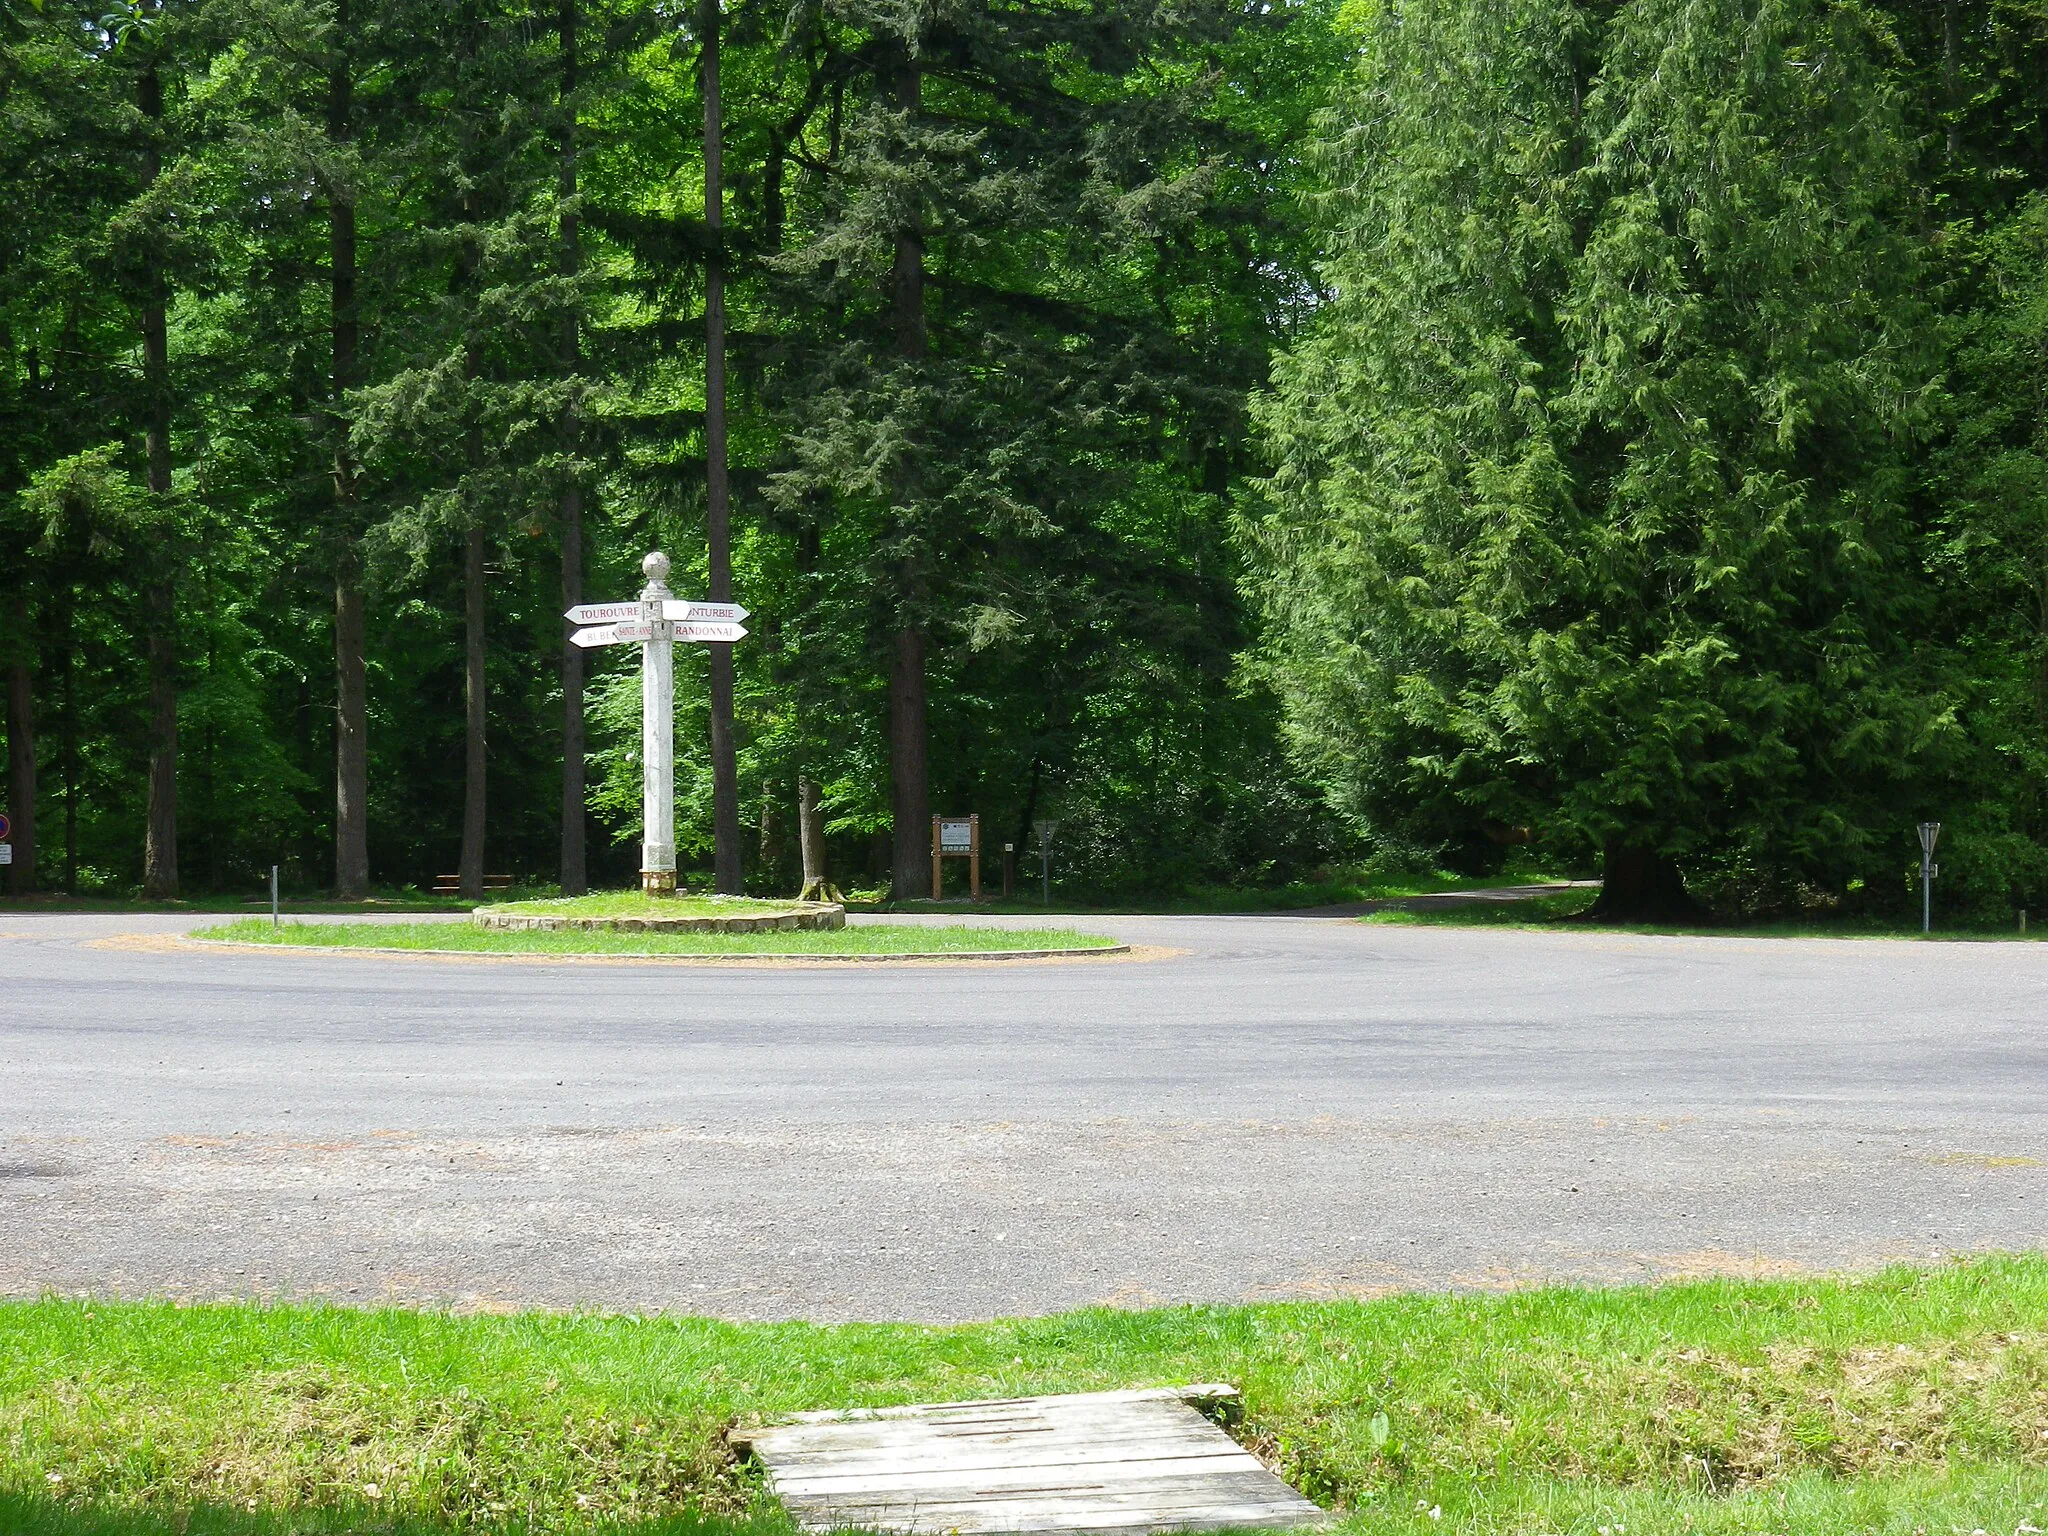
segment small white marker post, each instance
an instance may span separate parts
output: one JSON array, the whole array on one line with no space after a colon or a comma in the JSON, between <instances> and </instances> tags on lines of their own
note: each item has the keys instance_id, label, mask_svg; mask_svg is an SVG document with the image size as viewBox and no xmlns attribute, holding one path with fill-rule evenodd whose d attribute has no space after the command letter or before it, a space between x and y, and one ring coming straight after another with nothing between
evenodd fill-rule
<instances>
[{"instance_id":1,"label":"small white marker post","mask_svg":"<svg viewBox=\"0 0 2048 1536\"><path fill-rule=\"evenodd\" d=\"M581 647L638 642L643 648L643 797L642 890L648 895L672 895L676 888L674 836L673 642L735 642L748 633L740 622L748 611L734 604L712 604L677 600L666 583L672 562L659 550L648 553L641 564L648 581L635 603L579 605L564 615L572 622L594 626L577 630L569 638Z\"/></svg>"}]
</instances>

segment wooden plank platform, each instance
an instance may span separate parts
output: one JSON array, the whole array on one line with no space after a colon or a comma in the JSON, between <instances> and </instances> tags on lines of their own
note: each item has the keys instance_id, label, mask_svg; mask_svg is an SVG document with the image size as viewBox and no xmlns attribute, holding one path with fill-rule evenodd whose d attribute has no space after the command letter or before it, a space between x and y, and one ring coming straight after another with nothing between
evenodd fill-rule
<instances>
[{"instance_id":1,"label":"wooden plank platform","mask_svg":"<svg viewBox=\"0 0 2048 1536\"><path fill-rule=\"evenodd\" d=\"M806 1414L785 1425L732 1432L733 1443L762 1462L772 1488L806 1531L872 1530L914 1536L1083 1532L1095 1536L1224 1529L1293 1528L1322 1521L1325 1513L1280 1480L1193 1406L1236 1397L1234 1387L1206 1385Z\"/></svg>"}]
</instances>

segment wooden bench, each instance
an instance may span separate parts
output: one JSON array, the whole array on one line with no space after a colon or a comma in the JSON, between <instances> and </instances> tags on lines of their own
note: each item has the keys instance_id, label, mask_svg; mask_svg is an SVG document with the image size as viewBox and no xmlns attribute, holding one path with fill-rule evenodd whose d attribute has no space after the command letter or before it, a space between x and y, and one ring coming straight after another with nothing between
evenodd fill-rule
<instances>
[{"instance_id":1,"label":"wooden bench","mask_svg":"<svg viewBox=\"0 0 2048 1536\"><path fill-rule=\"evenodd\" d=\"M461 895L461 877L457 874L435 875L432 892L437 895ZM483 888L486 893L508 891L513 883L513 877L509 874L488 874L483 877Z\"/></svg>"}]
</instances>

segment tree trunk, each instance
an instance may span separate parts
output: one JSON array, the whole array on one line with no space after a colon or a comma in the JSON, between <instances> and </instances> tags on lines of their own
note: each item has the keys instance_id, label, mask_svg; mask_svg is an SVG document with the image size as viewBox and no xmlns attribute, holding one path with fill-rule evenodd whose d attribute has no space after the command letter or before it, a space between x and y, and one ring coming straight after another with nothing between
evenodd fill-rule
<instances>
[{"instance_id":1,"label":"tree trunk","mask_svg":"<svg viewBox=\"0 0 2048 1536\"><path fill-rule=\"evenodd\" d=\"M1023 850L1033 846L1032 832L1038 806L1043 769L1043 760L1035 754L1030 765L1027 787L1014 839L1016 849Z\"/></svg>"},{"instance_id":2,"label":"tree trunk","mask_svg":"<svg viewBox=\"0 0 2048 1536\"><path fill-rule=\"evenodd\" d=\"M179 891L176 800L177 794L178 697L176 682L177 635L174 585L169 579L152 581L145 595L149 697L149 756L144 867L144 896L153 900L175 899Z\"/></svg>"},{"instance_id":3,"label":"tree trunk","mask_svg":"<svg viewBox=\"0 0 2048 1536\"><path fill-rule=\"evenodd\" d=\"M719 0L699 0L704 114L705 218L711 249L706 265L706 389L705 430L709 599L714 602L731 602L730 517L726 421L725 338L722 250L722 123ZM714 828L714 884L718 894L743 894L734 730L734 663L732 646L713 644L708 657Z\"/></svg>"},{"instance_id":4,"label":"tree trunk","mask_svg":"<svg viewBox=\"0 0 2048 1536\"><path fill-rule=\"evenodd\" d=\"M798 827L802 875L801 900L840 900L839 893L830 880L820 790L815 780L805 774L798 779Z\"/></svg>"},{"instance_id":5,"label":"tree trunk","mask_svg":"<svg viewBox=\"0 0 2048 1536\"><path fill-rule=\"evenodd\" d=\"M77 894L77 771L78 739L75 688L74 649L76 641L75 604L73 593L67 588L59 597L57 660L61 714L58 755L64 807L64 845L63 890L67 896Z\"/></svg>"},{"instance_id":6,"label":"tree trunk","mask_svg":"<svg viewBox=\"0 0 2048 1536\"><path fill-rule=\"evenodd\" d=\"M560 318L561 368L572 377L580 372L579 302L572 287L580 272L580 221L576 206L578 183L575 93L578 67L578 0L562 0L557 17L561 57L560 108L562 116L558 182L560 203L560 266L572 289ZM560 884L565 895L576 896L587 892L586 801L585 654L564 636L561 658L563 716L560 847ZM574 401L565 406L561 425L567 472L560 500L561 586L565 610L583 601L583 495L576 464L580 445L580 413Z\"/></svg>"},{"instance_id":7,"label":"tree trunk","mask_svg":"<svg viewBox=\"0 0 2048 1536\"><path fill-rule=\"evenodd\" d=\"M925 272L923 265L924 247L920 215L913 211L911 224L896 231L892 277L892 320L899 352L906 359L919 360L926 356L928 340L924 303ZM906 44L902 49L897 66L896 93L898 110L911 117L921 109L921 66Z\"/></svg>"},{"instance_id":8,"label":"tree trunk","mask_svg":"<svg viewBox=\"0 0 2048 1536\"><path fill-rule=\"evenodd\" d=\"M473 502L485 463L484 437L475 395L484 364L479 315L472 309L464 321L469 331L464 360L464 458L467 471L463 544L465 748L462 838L458 861L458 888L465 899L480 900L484 890L487 774L486 579L486 538L483 508ZM478 178L462 199L466 229L454 276L456 290L473 306L484 254L478 230L484 216ZM473 125L465 113L463 130L465 169L474 153ZM474 31L464 28L462 52L474 56Z\"/></svg>"},{"instance_id":9,"label":"tree trunk","mask_svg":"<svg viewBox=\"0 0 2048 1536\"><path fill-rule=\"evenodd\" d=\"M896 632L892 648L890 682L890 753L892 788L892 854L891 895L894 900L918 900L930 895L930 825L924 636L918 628L907 625Z\"/></svg>"},{"instance_id":10,"label":"tree trunk","mask_svg":"<svg viewBox=\"0 0 2048 1536\"><path fill-rule=\"evenodd\" d=\"M336 574L335 652L336 668L336 892L341 900L361 901L369 895L367 840L367 722L365 608L355 543L351 539L342 551Z\"/></svg>"},{"instance_id":11,"label":"tree trunk","mask_svg":"<svg viewBox=\"0 0 2048 1536\"><path fill-rule=\"evenodd\" d=\"M773 880L780 853L781 823L776 813L775 791L777 787L772 780L762 784L758 834L757 869L763 880Z\"/></svg>"},{"instance_id":12,"label":"tree trunk","mask_svg":"<svg viewBox=\"0 0 2048 1536\"><path fill-rule=\"evenodd\" d=\"M890 686L890 761L892 785L892 899L905 900L929 896L930 854L926 649L923 616L916 610L922 584L919 572L907 570L901 574L899 626L892 640ZM896 232L892 278L892 316L899 354L915 363L926 357L928 338L924 306L924 246L921 227L915 223ZM896 83L898 109L914 115L921 106L921 70L916 56L906 44L901 52Z\"/></svg>"},{"instance_id":13,"label":"tree trunk","mask_svg":"<svg viewBox=\"0 0 2048 1536\"><path fill-rule=\"evenodd\" d=\"M1951 163L1959 158L1962 150L1962 93L1960 83L1960 0L1943 0L1943 60L1942 69L1944 114L1947 119L1945 142L1946 155Z\"/></svg>"},{"instance_id":14,"label":"tree trunk","mask_svg":"<svg viewBox=\"0 0 2048 1536\"><path fill-rule=\"evenodd\" d=\"M588 889L586 829L586 744L585 711L586 664L583 649L564 639L561 660L564 702L562 756L560 851L560 883L565 895L583 895ZM560 511L562 547L562 591L565 610L583 601L582 502L580 488L572 485L564 491Z\"/></svg>"},{"instance_id":15,"label":"tree trunk","mask_svg":"<svg viewBox=\"0 0 2048 1536\"><path fill-rule=\"evenodd\" d=\"M7 813L11 821L12 862L7 871L7 891L13 896L20 897L36 890L36 768L28 597L24 592L14 599L12 615L12 642L7 661L6 704L8 743Z\"/></svg>"},{"instance_id":16,"label":"tree trunk","mask_svg":"<svg viewBox=\"0 0 2048 1536\"><path fill-rule=\"evenodd\" d=\"M353 194L331 186L328 190L330 233L330 327L331 337L330 430L334 436L332 481L335 550L336 790L335 845L335 891L342 900L360 901L369 895L367 836L367 711L365 601L362 582L356 478L349 442L345 398L358 381L359 336L356 228ZM327 137L334 148L346 144L352 136L352 79L343 33L348 24L348 0L340 0L336 7L337 49L329 74Z\"/></svg>"},{"instance_id":17,"label":"tree trunk","mask_svg":"<svg viewBox=\"0 0 2048 1536\"><path fill-rule=\"evenodd\" d=\"M460 891L465 898L481 901L484 891L484 856L487 776L486 743L487 722L485 622L486 613L485 536L482 526L474 524L465 533L464 588L465 628L465 767L462 841L458 868Z\"/></svg>"},{"instance_id":18,"label":"tree trunk","mask_svg":"<svg viewBox=\"0 0 2048 1536\"><path fill-rule=\"evenodd\" d=\"M145 582L144 600L149 708L147 795L143 881L146 899L176 898L179 886L176 809L178 727L176 578L171 536L163 536L148 557L154 569ZM171 493L170 405L166 316L168 283L151 250L141 320L145 406L146 482L162 506ZM139 104L144 115L159 125L164 114L161 81L153 62L139 77ZM154 184L161 167L154 126L144 148L144 183Z\"/></svg>"},{"instance_id":19,"label":"tree trunk","mask_svg":"<svg viewBox=\"0 0 2048 1536\"><path fill-rule=\"evenodd\" d=\"M1619 922L1695 921L1705 914L1687 892L1678 868L1667 855L1645 845L1610 838L1603 851L1603 881L1601 893L1588 916Z\"/></svg>"}]
</instances>

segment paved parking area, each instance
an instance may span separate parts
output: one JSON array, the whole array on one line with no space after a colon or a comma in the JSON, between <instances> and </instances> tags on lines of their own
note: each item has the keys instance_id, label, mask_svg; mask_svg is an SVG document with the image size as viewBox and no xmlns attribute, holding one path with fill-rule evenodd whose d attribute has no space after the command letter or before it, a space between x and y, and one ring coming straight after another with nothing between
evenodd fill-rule
<instances>
[{"instance_id":1,"label":"paved parking area","mask_svg":"<svg viewBox=\"0 0 2048 1536\"><path fill-rule=\"evenodd\" d=\"M960 1319L1088 1304L1369 1293L1382 1289L1841 1267L2048 1241L2048 946L1673 938L1370 926L1322 917L1109 918L1086 925L1173 955L1151 959L904 967L690 967L195 951L170 942L192 919L0 914L0 1295L66 1291L702 1311L740 1317Z\"/></svg>"}]
</instances>

